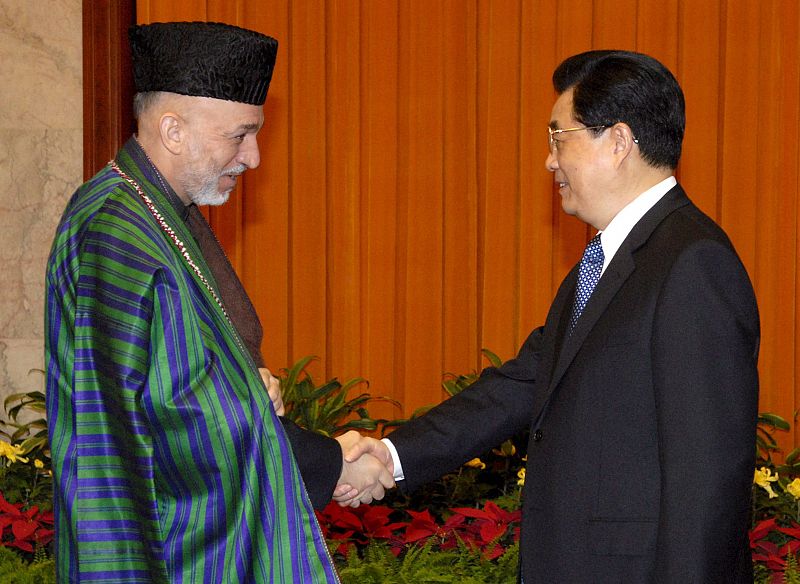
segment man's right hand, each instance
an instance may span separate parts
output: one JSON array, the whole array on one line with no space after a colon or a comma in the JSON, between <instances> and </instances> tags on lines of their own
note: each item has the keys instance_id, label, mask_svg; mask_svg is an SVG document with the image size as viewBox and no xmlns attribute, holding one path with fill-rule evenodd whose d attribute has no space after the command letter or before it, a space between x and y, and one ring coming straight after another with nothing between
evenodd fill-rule
<instances>
[{"instance_id":1,"label":"man's right hand","mask_svg":"<svg viewBox=\"0 0 800 584\"><path fill-rule=\"evenodd\" d=\"M336 438L342 448L343 456L343 468L333 498L339 505L356 507L362 503L367 503L384 498L385 490L394 487L392 458L387 446L377 439L361 436L357 431L350 431L345 434Z\"/></svg>"}]
</instances>

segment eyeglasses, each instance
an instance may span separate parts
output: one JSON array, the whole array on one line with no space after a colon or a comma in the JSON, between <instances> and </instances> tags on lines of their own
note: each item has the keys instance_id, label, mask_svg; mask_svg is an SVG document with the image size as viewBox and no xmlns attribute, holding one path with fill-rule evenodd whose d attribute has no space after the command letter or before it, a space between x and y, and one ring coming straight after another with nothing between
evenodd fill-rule
<instances>
[{"instance_id":1,"label":"eyeglasses","mask_svg":"<svg viewBox=\"0 0 800 584\"><path fill-rule=\"evenodd\" d=\"M597 126L581 127L577 127L562 129L555 129L549 126L548 127L548 146L551 154L555 154L558 148L557 143L560 142L553 137L557 134L586 130L605 129L613 126L611 125L595 125ZM633 141L635 144L639 144L639 140L634 136Z\"/></svg>"},{"instance_id":2,"label":"eyeglasses","mask_svg":"<svg viewBox=\"0 0 800 584\"><path fill-rule=\"evenodd\" d=\"M550 153L553 154L557 151L558 146L557 145L558 141L553 137L557 134L587 130L604 129L611 126L606 125L595 125L597 126L581 127L577 127L562 129L555 129L549 126L548 127L548 144Z\"/></svg>"}]
</instances>

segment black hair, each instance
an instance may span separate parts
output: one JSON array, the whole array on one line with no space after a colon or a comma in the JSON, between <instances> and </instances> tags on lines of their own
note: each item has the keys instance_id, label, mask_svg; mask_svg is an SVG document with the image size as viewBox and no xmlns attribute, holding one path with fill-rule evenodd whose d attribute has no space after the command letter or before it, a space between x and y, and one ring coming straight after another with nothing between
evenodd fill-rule
<instances>
[{"instance_id":1,"label":"black hair","mask_svg":"<svg viewBox=\"0 0 800 584\"><path fill-rule=\"evenodd\" d=\"M585 52L568 58L560 64L553 74L553 86L559 94L573 88L573 114L576 120L586 126L611 126L622 121L628 125L638 142L642 158L652 166L675 168L679 161L685 125L685 105L683 93L676 79L666 67L654 58L636 52L603 50Z\"/></svg>"}]
</instances>

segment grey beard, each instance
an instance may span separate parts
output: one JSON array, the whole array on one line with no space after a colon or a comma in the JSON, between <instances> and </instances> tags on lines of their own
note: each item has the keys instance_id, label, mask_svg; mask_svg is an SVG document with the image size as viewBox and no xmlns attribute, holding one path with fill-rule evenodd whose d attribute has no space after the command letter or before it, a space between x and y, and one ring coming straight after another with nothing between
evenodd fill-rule
<instances>
[{"instance_id":1,"label":"grey beard","mask_svg":"<svg viewBox=\"0 0 800 584\"><path fill-rule=\"evenodd\" d=\"M244 165L238 165L225 173L211 172L203 173L191 172L184 183L192 183L199 186L196 188L186 185L184 186L185 190L192 202L199 206L205 205L218 206L224 204L229 198L230 194L230 190L223 193L219 192L218 184L219 178L224 174L235 174L239 175L247 169Z\"/></svg>"},{"instance_id":2,"label":"grey beard","mask_svg":"<svg viewBox=\"0 0 800 584\"><path fill-rule=\"evenodd\" d=\"M198 192L188 192L190 199L198 206L206 205L217 206L224 204L229 199L230 191L220 193L217 188L216 184L212 185L204 184Z\"/></svg>"}]
</instances>

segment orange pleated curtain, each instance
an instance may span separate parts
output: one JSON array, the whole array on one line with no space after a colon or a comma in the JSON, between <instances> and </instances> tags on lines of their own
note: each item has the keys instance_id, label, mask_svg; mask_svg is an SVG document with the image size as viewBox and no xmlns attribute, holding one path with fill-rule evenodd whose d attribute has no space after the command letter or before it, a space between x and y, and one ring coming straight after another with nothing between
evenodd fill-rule
<instances>
[{"instance_id":1,"label":"orange pleated curtain","mask_svg":"<svg viewBox=\"0 0 800 584\"><path fill-rule=\"evenodd\" d=\"M266 125L260 135L262 167L248 173L229 204L210 211L211 221L254 301L265 328L264 352L271 367L278 370L309 354L320 356L311 370L317 379L363 377L369 380L371 394L390 396L403 404L402 412L385 403L371 407L372 414L394 418L444 398L440 385L444 372L464 373L485 366L479 350L485 347L509 359L533 327L542 323L558 282L579 257L590 232L581 222L563 215L544 164L547 122L554 97L549 75L564 56L594 48L634 49L654 55L674 71L686 93L688 125L679 179L695 202L727 230L754 280L762 317L761 408L793 420L798 392L797 303L800 13L797 1L653 0L236 0L137 1L137 21L218 20L262 31L280 40L278 62L266 106ZM794 431L779 438L785 448L795 443Z\"/></svg>"}]
</instances>

